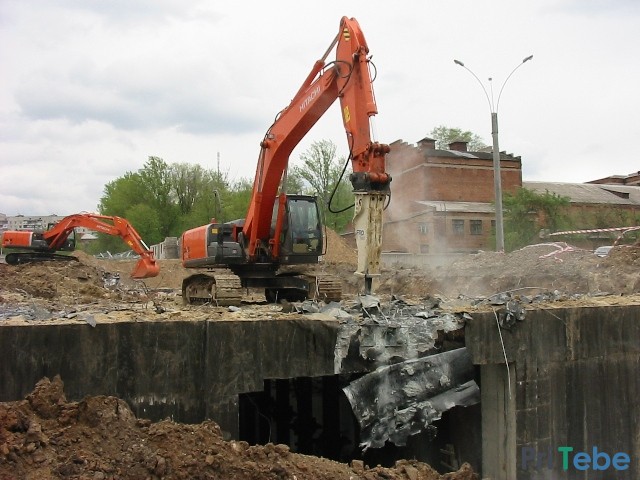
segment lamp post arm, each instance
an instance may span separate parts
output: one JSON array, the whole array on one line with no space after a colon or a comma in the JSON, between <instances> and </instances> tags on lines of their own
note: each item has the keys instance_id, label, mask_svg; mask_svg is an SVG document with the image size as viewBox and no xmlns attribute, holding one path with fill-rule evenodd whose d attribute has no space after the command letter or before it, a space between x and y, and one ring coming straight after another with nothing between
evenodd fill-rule
<instances>
[{"instance_id":1,"label":"lamp post arm","mask_svg":"<svg viewBox=\"0 0 640 480\"><path fill-rule=\"evenodd\" d=\"M483 83L473 71L464 65L464 63L458 60L453 60L455 61L453 62L462 67L466 70L477 80L481 87L483 91L488 102L489 107L491 112L493 112L494 111L492 102L490 97Z\"/></svg>"},{"instance_id":2,"label":"lamp post arm","mask_svg":"<svg viewBox=\"0 0 640 480\"><path fill-rule=\"evenodd\" d=\"M507 77L503 83L499 92L497 100L496 105L495 111L497 112L499 107L500 98L503 91L507 82L512 75L525 63L533 58L533 55L529 55L531 56L526 57L522 62L515 67Z\"/></svg>"}]
</instances>

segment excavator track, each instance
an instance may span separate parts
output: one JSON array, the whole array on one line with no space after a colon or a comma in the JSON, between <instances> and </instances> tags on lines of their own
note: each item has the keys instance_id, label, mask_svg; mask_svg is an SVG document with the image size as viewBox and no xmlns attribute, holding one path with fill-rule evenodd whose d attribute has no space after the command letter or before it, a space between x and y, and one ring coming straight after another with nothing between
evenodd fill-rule
<instances>
[{"instance_id":1,"label":"excavator track","mask_svg":"<svg viewBox=\"0 0 640 480\"><path fill-rule=\"evenodd\" d=\"M15 265L48 261L67 262L78 261L77 257L71 255L37 252L14 252L6 254L5 259L6 263L10 265Z\"/></svg>"},{"instance_id":2,"label":"excavator track","mask_svg":"<svg viewBox=\"0 0 640 480\"><path fill-rule=\"evenodd\" d=\"M218 306L240 306L242 298L242 289L240 277L228 272L212 272L205 274L198 274L192 275L184 279L182 285L182 292L183 302L185 305L194 304L212 304Z\"/></svg>"},{"instance_id":3,"label":"excavator track","mask_svg":"<svg viewBox=\"0 0 640 480\"><path fill-rule=\"evenodd\" d=\"M342 299L342 283L339 277L328 274L318 274L314 276L310 276L310 288L309 295L311 299L327 302L328 303L333 301L338 302Z\"/></svg>"}]
</instances>

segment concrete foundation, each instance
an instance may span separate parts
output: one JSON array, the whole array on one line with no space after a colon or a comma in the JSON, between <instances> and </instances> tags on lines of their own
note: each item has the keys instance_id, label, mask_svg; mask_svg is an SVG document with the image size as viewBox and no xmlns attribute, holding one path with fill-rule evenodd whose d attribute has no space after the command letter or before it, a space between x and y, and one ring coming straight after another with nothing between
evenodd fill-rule
<instances>
[{"instance_id":1,"label":"concrete foundation","mask_svg":"<svg viewBox=\"0 0 640 480\"><path fill-rule=\"evenodd\" d=\"M476 364L481 364L483 476L493 480L574 479L640 479L640 407L640 305L573 308L559 308L528 311L525 321L517 323L511 331L502 331L511 382L511 398L507 390L507 369L494 314L475 315L465 329L466 343ZM577 452L584 452L593 457L594 448L611 456L621 452L631 459L624 471L613 468L598 469L606 464L603 456L596 467L583 456L576 467L573 460ZM557 448L572 447L567 458L567 469L563 465L563 454Z\"/></svg>"},{"instance_id":2,"label":"concrete foundation","mask_svg":"<svg viewBox=\"0 0 640 480\"><path fill-rule=\"evenodd\" d=\"M135 322L98 324L94 329L87 324L8 326L0 326L0 350L3 360L0 364L0 402L22 399L42 376L52 377L58 374L62 377L68 399L77 401L87 395L115 395L127 401L138 416L155 420L168 417L180 422L195 423L207 418L214 419L231 437L238 438L238 394L262 390L264 378L314 377L334 374L334 351L339 323L306 319L291 320L262 320L181 322Z\"/></svg>"},{"instance_id":3,"label":"concrete foundation","mask_svg":"<svg viewBox=\"0 0 640 480\"><path fill-rule=\"evenodd\" d=\"M637 406L640 390L640 304L532 310L510 330L502 330L502 342L493 313L474 314L465 327L465 343L477 367L481 394L480 423L475 417L461 423L466 414L453 415L447 422L448 436L460 462L473 457L469 450L481 451L483 478L494 480L640 478L640 410ZM320 413L313 416L330 418L339 396L334 359L336 342L341 326L339 322L303 317L293 320L273 320L142 322L55 325L43 323L25 326L0 325L0 402L22 399L42 376L62 375L68 399L78 400L87 395L117 395L128 402L138 416L154 420L169 417L182 422L199 422L206 418L215 419L230 437L238 438L241 410L252 411L261 398L266 399L256 421L267 412L269 399L276 399L276 407L287 407L293 387L304 392L296 400L299 412L311 412L308 398L322 398ZM626 470L600 470L575 468L573 458L580 451L593 456L594 450L611 456L623 452L630 458ZM274 424L280 423L278 437L285 441L290 433L283 417L274 414ZM411 456L419 459L428 439L411 445ZM565 470L560 447L572 447ZM315 382L279 382L279 379L316 378ZM260 392L259 396L246 397L244 408L240 401L243 393Z\"/></svg>"}]
</instances>

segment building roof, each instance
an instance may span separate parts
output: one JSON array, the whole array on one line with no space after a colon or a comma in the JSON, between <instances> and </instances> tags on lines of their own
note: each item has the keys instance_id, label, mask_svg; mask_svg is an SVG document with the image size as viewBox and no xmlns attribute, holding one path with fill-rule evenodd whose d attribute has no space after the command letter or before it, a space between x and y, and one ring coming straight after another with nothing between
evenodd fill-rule
<instances>
[{"instance_id":1,"label":"building roof","mask_svg":"<svg viewBox=\"0 0 640 480\"><path fill-rule=\"evenodd\" d=\"M522 181L522 187L538 193L543 193L547 192L569 198L571 203L599 204L622 205L636 205L640 206L640 187L634 186L599 184L572 183L550 182L528 182Z\"/></svg>"},{"instance_id":2,"label":"building roof","mask_svg":"<svg viewBox=\"0 0 640 480\"><path fill-rule=\"evenodd\" d=\"M417 145L411 144L400 139L393 142L389 145L397 149L408 148L420 150L425 157L458 157L476 159L493 160L492 147L486 147L478 151L464 151L452 149L437 149L430 144L435 144L436 140L426 137L419 141ZM500 151L500 161L512 161L521 162L521 157L505 151Z\"/></svg>"}]
</instances>

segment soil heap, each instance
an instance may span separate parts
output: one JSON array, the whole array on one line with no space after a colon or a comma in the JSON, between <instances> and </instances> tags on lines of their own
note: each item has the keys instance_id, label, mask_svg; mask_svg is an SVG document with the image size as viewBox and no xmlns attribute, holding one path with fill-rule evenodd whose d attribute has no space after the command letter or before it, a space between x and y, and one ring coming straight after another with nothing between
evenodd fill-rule
<instances>
[{"instance_id":1,"label":"soil heap","mask_svg":"<svg viewBox=\"0 0 640 480\"><path fill-rule=\"evenodd\" d=\"M79 402L68 402L65 397L63 383L59 377L42 379L23 401L0 403L0 480L74 479L195 479L246 480L430 480L477 480L478 476L465 463L458 472L441 475L426 464L415 461L399 461L391 468L365 466L360 460L348 465L321 458L292 453L286 445L249 446L246 442L224 441L219 426L210 420L196 425L181 424L166 420L155 423L136 418L124 401L110 396L88 397Z\"/></svg>"}]
</instances>

